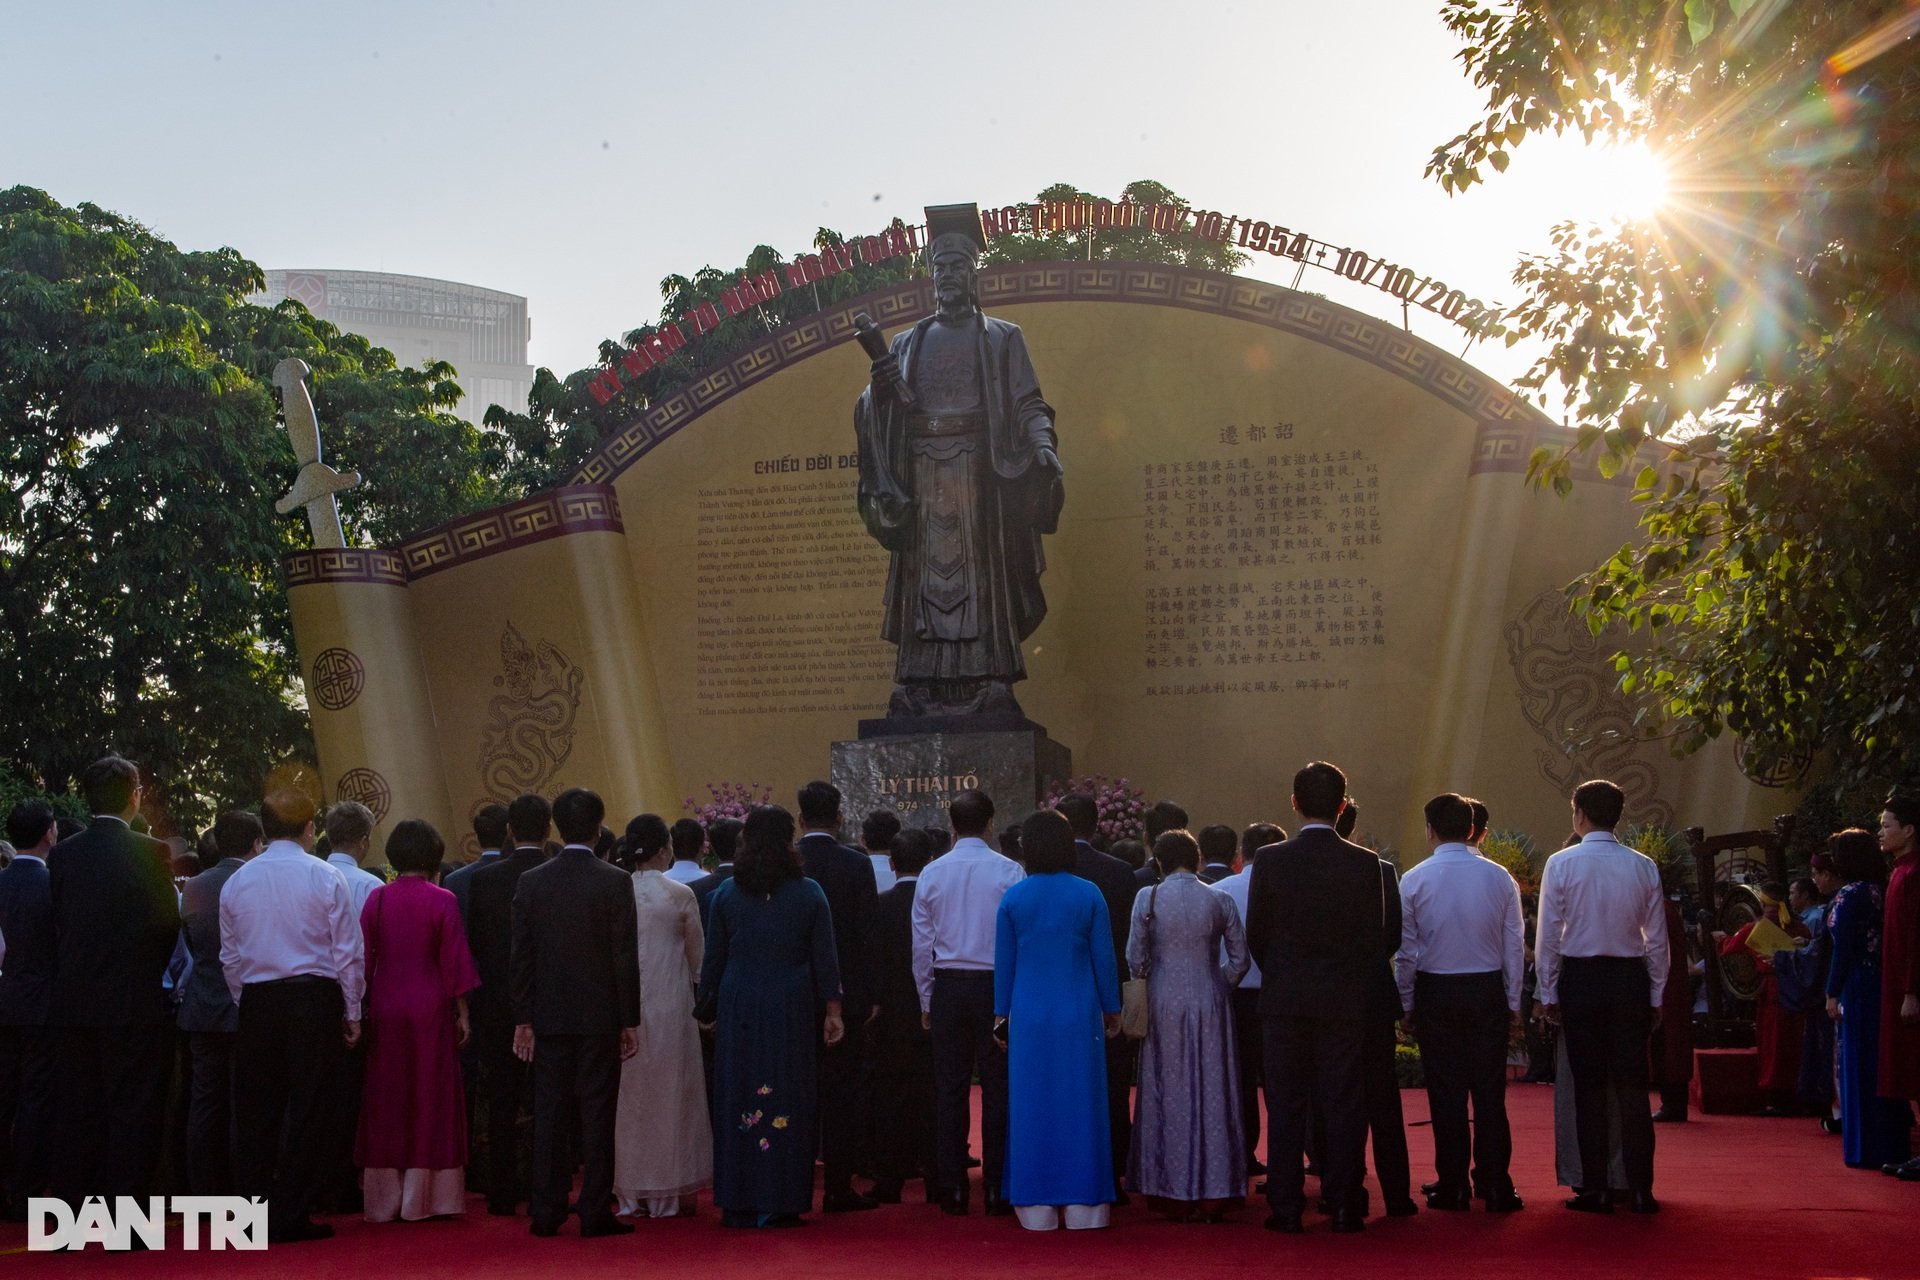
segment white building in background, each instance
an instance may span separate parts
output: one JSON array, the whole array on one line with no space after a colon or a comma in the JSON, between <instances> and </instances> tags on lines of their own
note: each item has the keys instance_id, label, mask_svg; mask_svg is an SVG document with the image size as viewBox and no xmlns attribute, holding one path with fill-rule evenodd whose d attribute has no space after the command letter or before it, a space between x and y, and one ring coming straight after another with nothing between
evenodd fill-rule
<instances>
[{"instance_id":1,"label":"white building in background","mask_svg":"<svg viewBox=\"0 0 1920 1280\"><path fill-rule=\"evenodd\" d=\"M418 367L427 360L444 360L455 367L464 396L456 412L478 425L489 405L497 403L515 412L525 413L534 372L527 360L531 326L525 297L455 282L406 275L346 270L275 269L266 271L266 291L256 299L272 305L290 297L304 304L314 315L392 352L401 366Z\"/></svg>"}]
</instances>

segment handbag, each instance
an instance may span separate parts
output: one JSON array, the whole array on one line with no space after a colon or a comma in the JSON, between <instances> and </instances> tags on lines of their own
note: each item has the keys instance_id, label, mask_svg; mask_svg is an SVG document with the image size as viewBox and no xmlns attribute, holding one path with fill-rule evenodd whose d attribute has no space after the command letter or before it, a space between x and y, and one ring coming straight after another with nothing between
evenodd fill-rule
<instances>
[{"instance_id":1,"label":"handbag","mask_svg":"<svg viewBox=\"0 0 1920 1280\"><path fill-rule=\"evenodd\" d=\"M1121 1033L1131 1039L1143 1039L1147 1035L1149 1018L1147 977L1128 978L1122 985ZM1157 904L1158 884L1151 891L1148 912L1142 923L1145 930L1147 969L1150 973L1152 966L1152 925Z\"/></svg>"}]
</instances>

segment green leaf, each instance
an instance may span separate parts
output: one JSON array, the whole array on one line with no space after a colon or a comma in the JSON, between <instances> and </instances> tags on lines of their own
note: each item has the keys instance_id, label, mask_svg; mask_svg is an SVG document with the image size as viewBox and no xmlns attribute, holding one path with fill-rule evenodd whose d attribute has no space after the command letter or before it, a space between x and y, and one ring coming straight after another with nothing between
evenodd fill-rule
<instances>
[{"instance_id":1,"label":"green leaf","mask_svg":"<svg viewBox=\"0 0 1920 1280\"><path fill-rule=\"evenodd\" d=\"M1713 32L1715 25L1715 14L1713 0L1686 0L1685 10L1690 38L1695 46L1705 41Z\"/></svg>"}]
</instances>

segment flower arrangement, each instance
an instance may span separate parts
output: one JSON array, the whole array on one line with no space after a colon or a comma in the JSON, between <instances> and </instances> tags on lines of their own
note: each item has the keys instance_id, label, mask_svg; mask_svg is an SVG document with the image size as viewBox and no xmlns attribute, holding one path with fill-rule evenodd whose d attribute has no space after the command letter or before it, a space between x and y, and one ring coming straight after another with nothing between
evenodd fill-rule
<instances>
[{"instance_id":1,"label":"flower arrangement","mask_svg":"<svg viewBox=\"0 0 1920 1280\"><path fill-rule=\"evenodd\" d=\"M703 804L691 796L684 798L683 807L704 827L710 827L715 821L725 818L744 820L752 807L772 803L772 787L755 782L748 783L722 781L718 783L709 782L705 785L711 799Z\"/></svg>"},{"instance_id":2,"label":"flower arrangement","mask_svg":"<svg viewBox=\"0 0 1920 1280\"><path fill-rule=\"evenodd\" d=\"M1072 779L1046 799L1045 806L1052 807L1068 794L1081 793L1091 795L1095 800L1098 812L1097 836L1102 846L1107 847L1120 840L1142 838L1145 806L1144 793L1123 777L1109 779L1105 774L1095 774Z\"/></svg>"},{"instance_id":3,"label":"flower arrangement","mask_svg":"<svg viewBox=\"0 0 1920 1280\"><path fill-rule=\"evenodd\" d=\"M1620 828L1615 837L1623 844L1650 858L1659 868L1663 886L1668 891L1697 892L1696 875L1690 847L1683 835L1668 829L1651 824L1640 824Z\"/></svg>"},{"instance_id":4,"label":"flower arrangement","mask_svg":"<svg viewBox=\"0 0 1920 1280\"><path fill-rule=\"evenodd\" d=\"M1480 847L1481 853L1490 860L1500 865L1510 873L1523 894L1537 895L1542 867L1535 841L1524 832L1513 829L1496 829L1488 832Z\"/></svg>"}]
</instances>

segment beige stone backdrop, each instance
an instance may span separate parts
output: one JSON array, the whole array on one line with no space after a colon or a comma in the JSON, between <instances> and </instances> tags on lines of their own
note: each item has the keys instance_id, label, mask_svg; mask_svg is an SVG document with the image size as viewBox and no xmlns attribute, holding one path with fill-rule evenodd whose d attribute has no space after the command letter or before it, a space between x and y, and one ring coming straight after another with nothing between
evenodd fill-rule
<instances>
[{"instance_id":1,"label":"beige stone backdrop","mask_svg":"<svg viewBox=\"0 0 1920 1280\"><path fill-rule=\"evenodd\" d=\"M1586 474L1566 501L1528 489L1521 474L1528 451L1557 431L1465 364L1388 324L1307 295L1239 278L1096 263L1022 265L983 276L987 307L1024 328L1045 396L1056 409L1069 497L1059 533L1046 541L1048 618L1028 643L1023 706L1074 752L1076 772L1127 776L1154 798L1178 798L1198 823L1288 819L1287 782L1297 765L1322 756L1347 768L1369 837L1414 856L1423 851L1419 805L1436 789L1468 790L1549 848L1567 829L1566 792L1582 776L1611 775L1629 788L1629 819L1726 829L1764 823L1781 801L1742 778L1727 748L1676 762L1659 743L1639 743L1600 642L1565 615L1558 589L1634 533L1627 488ZM927 311L926 286L908 285L823 314L779 333L638 418L584 467L577 486L421 536L397 550L407 582L382 588L413 632L392 621L377 638L354 620L367 587L289 558L297 630L328 786L368 760L435 759L444 799L424 777L394 793L459 825L487 797L581 783L606 792L613 826L644 807L672 816L711 781L763 782L785 803L799 783L826 773L828 745L885 707L893 650L877 637L886 554L865 535L854 509L852 403L867 379L850 316L865 308L890 332ZM319 708L314 660L359 636L372 684L405 683L412 708L372 734L354 711Z\"/></svg>"}]
</instances>

